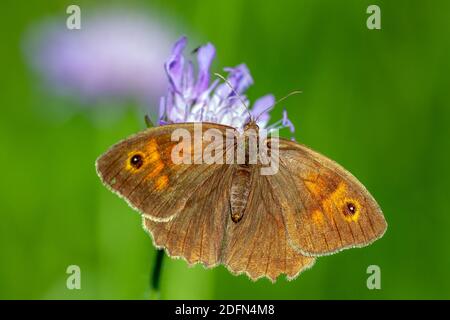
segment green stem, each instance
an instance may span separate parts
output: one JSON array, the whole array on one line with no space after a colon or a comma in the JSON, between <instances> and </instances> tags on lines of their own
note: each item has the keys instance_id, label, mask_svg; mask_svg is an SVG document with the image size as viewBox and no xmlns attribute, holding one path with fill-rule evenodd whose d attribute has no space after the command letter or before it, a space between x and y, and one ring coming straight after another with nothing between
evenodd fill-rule
<instances>
[{"instance_id":1,"label":"green stem","mask_svg":"<svg viewBox=\"0 0 450 320\"><path fill-rule=\"evenodd\" d=\"M151 279L151 286L152 290L156 295L157 298L161 297L160 296L160 283L161 273L163 262L164 254L164 250L160 249L159 248L156 252L155 263L153 267Z\"/></svg>"}]
</instances>

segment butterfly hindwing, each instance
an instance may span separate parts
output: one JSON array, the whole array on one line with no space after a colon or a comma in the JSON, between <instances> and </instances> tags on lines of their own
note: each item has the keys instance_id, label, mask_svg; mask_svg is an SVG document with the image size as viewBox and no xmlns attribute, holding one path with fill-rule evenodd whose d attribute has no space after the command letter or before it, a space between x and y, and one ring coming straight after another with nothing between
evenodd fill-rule
<instances>
[{"instance_id":1,"label":"butterfly hindwing","mask_svg":"<svg viewBox=\"0 0 450 320\"><path fill-rule=\"evenodd\" d=\"M182 214L177 215L171 220L167 222L157 222L143 217L144 228L149 231L153 239L155 245L159 248L165 248L170 256L184 258L189 264L200 263L207 267L212 267L220 263L220 258L226 226L230 213L229 194L232 170L232 166L228 166L224 165L209 177L198 187L196 192L192 193L183 209Z\"/></svg>"},{"instance_id":2,"label":"butterfly hindwing","mask_svg":"<svg viewBox=\"0 0 450 320\"><path fill-rule=\"evenodd\" d=\"M268 180L270 176L260 175L260 166L255 166L252 171L252 186L246 209L242 218L238 223L228 222L224 248L221 259L223 264L234 273L245 273L254 280L264 276L274 282L280 274L285 274L288 279L292 279L314 264L314 258L307 257L294 250L289 241L285 222L281 213L281 207L275 194L281 191L273 189Z\"/></svg>"}]
</instances>

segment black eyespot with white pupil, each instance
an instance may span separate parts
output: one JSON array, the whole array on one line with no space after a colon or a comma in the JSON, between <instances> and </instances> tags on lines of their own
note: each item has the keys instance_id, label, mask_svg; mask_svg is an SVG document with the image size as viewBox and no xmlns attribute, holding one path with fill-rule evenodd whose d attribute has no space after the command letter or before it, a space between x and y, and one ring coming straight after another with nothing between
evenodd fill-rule
<instances>
[{"instance_id":1,"label":"black eyespot with white pupil","mask_svg":"<svg viewBox=\"0 0 450 320\"><path fill-rule=\"evenodd\" d=\"M134 168L139 169L143 164L143 159L141 155L137 154L134 154L130 159L130 163Z\"/></svg>"},{"instance_id":2,"label":"black eyespot with white pupil","mask_svg":"<svg viewBox=\"0 0 450 320\"><path fill-rule=\"evenodd\" d=\"M357 209L354 203L350 202L347 202L346 204L347 214L352 215L354 215L356 213Z\"/></svg>"}]
</instances>

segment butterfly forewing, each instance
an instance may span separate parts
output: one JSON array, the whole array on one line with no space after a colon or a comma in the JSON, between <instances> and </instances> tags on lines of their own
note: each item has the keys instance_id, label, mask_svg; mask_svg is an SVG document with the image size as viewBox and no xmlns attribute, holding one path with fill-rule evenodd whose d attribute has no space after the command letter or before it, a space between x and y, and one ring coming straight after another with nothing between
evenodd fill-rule
<instances>
[{"instance_id":1,"label":"butterfly forewing","mask_svg":"<svg viewBox=\"0 0 450 320\"><path fill-rule=\"evenodd\" d=\"M184 124L170 125L149 129L116 144L97 160L97 171L104 184L125 199L132 207L141 212L147 217L156 221L168 221L184 209L189 198L212 174L222 169L222 164L207 164L203 163L195 164L195 158L202 156L194 152L194 142L191 140L191 148L185 151L190 152L191 160L190 164L180 163L174 163L172 159L172 150L180 142L172 140L172 132L177 129L184 129L193 134L194 128L193 122ZM225 134L225 130L231 127L207 124L202 125L203 131L213 128ZM205 148L209 144L203 143L201 147Z\"/></svg>"},{"instance_id":2,"label":"butterfly forewing","mask_svg":"<svg viewBox=\"0 0 450 320\"><path fill-rule=\"evenodd\" d=\"M308 255L317 256L329 254L347 248L367 245L383 235L387 225L383 215L378 205L374 199L360 182L348 172L336 163L302 145L283 139L280 143L280 174L273 176L272 182L275 188L285 190L276 194L283 204L283 214L291 243L298 251Z\"/></svg>"}]
</instances>

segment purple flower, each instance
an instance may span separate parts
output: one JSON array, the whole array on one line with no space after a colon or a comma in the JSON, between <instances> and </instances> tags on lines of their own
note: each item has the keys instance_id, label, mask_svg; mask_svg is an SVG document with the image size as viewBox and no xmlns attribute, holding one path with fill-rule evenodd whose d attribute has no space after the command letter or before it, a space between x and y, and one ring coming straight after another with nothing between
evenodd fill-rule
<instances>
[{"instance_id":1,"label":"purple flower","mask_svg":"<svg viewBox=\"0 0 450 320\"><path fill-rule=\"evenodd\" d=\"M31 64L44 78L49 85L59 93L69 94L88 101L108 98L132 98L147 104L150 98L159 96L164 92L166 84L164 71L161 67L167 56L167 48L170 44L171 37L167 28L148 16L136 10L123 8L103 11L99 11L95 14L83 17L80 30L67 30L64 21L48 21L33 27L32 31L28 36L25 49Z\"/></svg>"},{"instance_id":2,"label":"purple flower","mask_svg":"<svg viewBox=\"0 0 450 320\"><path fill-rule=\"evenodd\" d=\"M170 57L164 65L169 82L168 94L160 99L159 125L180 122L213 122L231 126L241 130L250 118L249 113L233 91L226 83L221 82L217 79L210 83L210 67L215 55L215 47L209 43L200 47L196 50L197 58L197 73L195 77L193 62L185 59L183 52L187 44L187 37L182 37L175 43ZM276 99L270 94L257 99L250 110L250 114L255 119L260 128L275 129L287 127L294 133L294 127L292 123L287 117L287 113L283 112L283 119L267 127L270 117L269 111L273 108ZM246 64L241 64L233 68L223 68L228 75L227 80L248 106L248 100L245 95L246 90L254 83Z\"/></svg>"}]
</instances>

